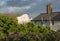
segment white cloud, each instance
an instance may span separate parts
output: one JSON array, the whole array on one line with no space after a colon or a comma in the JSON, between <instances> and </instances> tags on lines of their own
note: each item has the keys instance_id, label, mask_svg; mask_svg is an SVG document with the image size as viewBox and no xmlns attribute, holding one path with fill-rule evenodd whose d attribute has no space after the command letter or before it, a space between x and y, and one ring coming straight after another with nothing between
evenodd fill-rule
<instances>
[{"instance_id":1,"label":"white cloud","mask_svg":"<svg viewBox=\"0 0 60 41\"><path fill-rule=\"evenodd\" d=\"M39 1L44 1L42 0L36 0Z\"/></svg>"},{"instance_id":2,"label":"white cloud","mask_svg":"<svg viewBox=\"0 0 60 41\"><path fill-rule=\"evenodd\" d=\"M23 7L8 7L8 11L11 12L21 11L22 12L31 8L30 6L27 6Z\"/></svg>"},{"instance_id":3,"label":"white cloud","mask_svg":"<svg viewBox=\"0 0 60 41\"><path fill-rule=\"evenodd\" d=\"M21 0L24 1L28 1L26 0Z\"/></svg>"},{"instance_id":4,"label":"white cloud","mask_svg":"<svg viewBox=\"0 0 60 41\"><path fill-rule=\"evenodd\" d=\"M0 1L0 6L2 6L6 5L6 2L2 1L1 3Z\"/></svg>"},{"instance_id":5,"label":"white cloud","mask_svg":"<svg viewBox=\"0 0 60 41\"><path fill-rule=\"evenodd\" d=\"M30 9L32 7L30 6L27 6L23 7L5 7L0 9L0 12L5 13L14 13L23 12Z\"/></svg>"},{"instance_id":6,"label":"white cloud","mask_svg":"<svg viewBox=\"0 0 60 41\"><path fill-rule=\"evenodd\" d=\"M31 7L37 5L36 3L31 3L30 5Z\"/></svg>"},{"instance_id":7,"label":"white cloud","mask_svg":"<svg viewBox=\"0 0 60 41\"><path fill-rule=\"evenodd\" d=\"M0 12L3 13L23 13L30 9L36 5L36 3L31 3L30 5L19 7L7 6L0 8Z\"/></svg>"}]
</instances>

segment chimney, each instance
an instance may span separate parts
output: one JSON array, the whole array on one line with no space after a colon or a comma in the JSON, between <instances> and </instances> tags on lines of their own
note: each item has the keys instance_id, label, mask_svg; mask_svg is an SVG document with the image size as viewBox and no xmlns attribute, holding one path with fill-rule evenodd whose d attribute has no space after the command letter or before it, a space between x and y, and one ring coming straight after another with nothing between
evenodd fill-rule
<instances>
[{"instance_id":1,"label":"chimney","mask_svg":"<svg viewBox=\"0 0 60 41\"><path fill-rule=\"evenodd\" d=\"M52 14L52 4L50 2L47 6L47 14Z\"/></svg>"},{"instance_id":2,"label":"chimney","mask_svg":"<svg viewBox=\"0 0 60 41\"><path fill-rule=\"evenodd\" d=\"M49 18L50 30L52 30L52 4L50 2L47 6L47 13L49 16Z\"/></svg>"}]
</instances>

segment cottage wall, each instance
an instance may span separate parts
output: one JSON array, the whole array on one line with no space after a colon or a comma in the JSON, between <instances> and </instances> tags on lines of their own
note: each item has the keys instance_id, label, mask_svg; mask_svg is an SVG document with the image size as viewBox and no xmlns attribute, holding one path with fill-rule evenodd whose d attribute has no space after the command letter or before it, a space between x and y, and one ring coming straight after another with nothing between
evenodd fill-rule
<instances>
[{"instance_id":1,"label":"cottage wall","mask_svg":"<svg viewBox=\"0 0 60 41\"><path fill-rule=\"evenodd\" d=\"M60 30L60 21L54 21L53 30Z\"/></svg>"},{"instance_id":2,"label":"cottage wall","mask_svg":"<svg viewBox=\"0 0 60 41\"><path fill-rule=\"evenodd\" d=\"M52 30L60 30L60 21L54 21L54 24L52 24ZM44 21L43 24L45 27L49 27L50 24L49 21ZM39 21L35 23L39 26L43 25L41 23L41 22L42 21Z\"/></svg>"},{"instance_id":3,"label":"cottage wall","mask_svg":"<svg viewBox=\"0 0 60 41\"><path fill-rule=\"evenodd\" d=\"M49 25L49 21L43 21L43 25L46 27L50 26ZM42 25L41 21L37 21L36 23L39 27L40 26Z\"/></svg>"}]
</instances>

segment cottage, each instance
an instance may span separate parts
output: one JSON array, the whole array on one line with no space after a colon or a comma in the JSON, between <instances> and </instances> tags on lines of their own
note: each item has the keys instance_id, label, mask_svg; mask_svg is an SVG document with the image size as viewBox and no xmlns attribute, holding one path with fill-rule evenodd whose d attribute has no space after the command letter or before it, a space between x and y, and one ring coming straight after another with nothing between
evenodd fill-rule
<instances>
[{"instance_id":1,"label":"cottage","mask_svg":"<svg viewBox=\"0 0 60 41\"><path fill-rule=\"evenodd\" d=\"M49 15L45 13L43 13L39 15L35 18L32 20L38 25L42 25L42 24L47 27L51 26L50 25L49 19ZM52 22L53 27L52 25L53 30L55 30L60 29L60 12L53 12L52 15L52 21L51 19Z\"/></svg>"},{"instance_id":2,"label":"cottage","mask_svg":"<svg viewBox=\"0 0 60 41\"><path fill-rule=\"evenodd\" d=\"M47 13L42 13L33 19L34 22L38 25L42 25L46 27L48 27L52 26L51 29L52 30L60 30L60 12L52 12L52 8L50 7L51 8L47 7ZM51 4L49 4L47 5L51 6Z\"/></svg>"}]
</instances>

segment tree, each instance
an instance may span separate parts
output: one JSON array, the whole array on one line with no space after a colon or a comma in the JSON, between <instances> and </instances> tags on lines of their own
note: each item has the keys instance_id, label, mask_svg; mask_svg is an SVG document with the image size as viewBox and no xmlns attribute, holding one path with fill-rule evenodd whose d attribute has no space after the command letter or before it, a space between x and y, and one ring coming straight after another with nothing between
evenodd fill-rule
<instances>
[{"instance_id":1,"label":"tree","mask_svg":"<svg viewBox=\"0 0 60 41\"><path fill-rule=\"evenodd\" d=\"M7 16L8 15L0 14L0 29L1 35L7 34L6 35L11 32L16 32L18 29L17 30L18 25L17 20L15 18ZM12 31L12 30L13 30L14 31Z\"/></svg>"}]
</instances>

